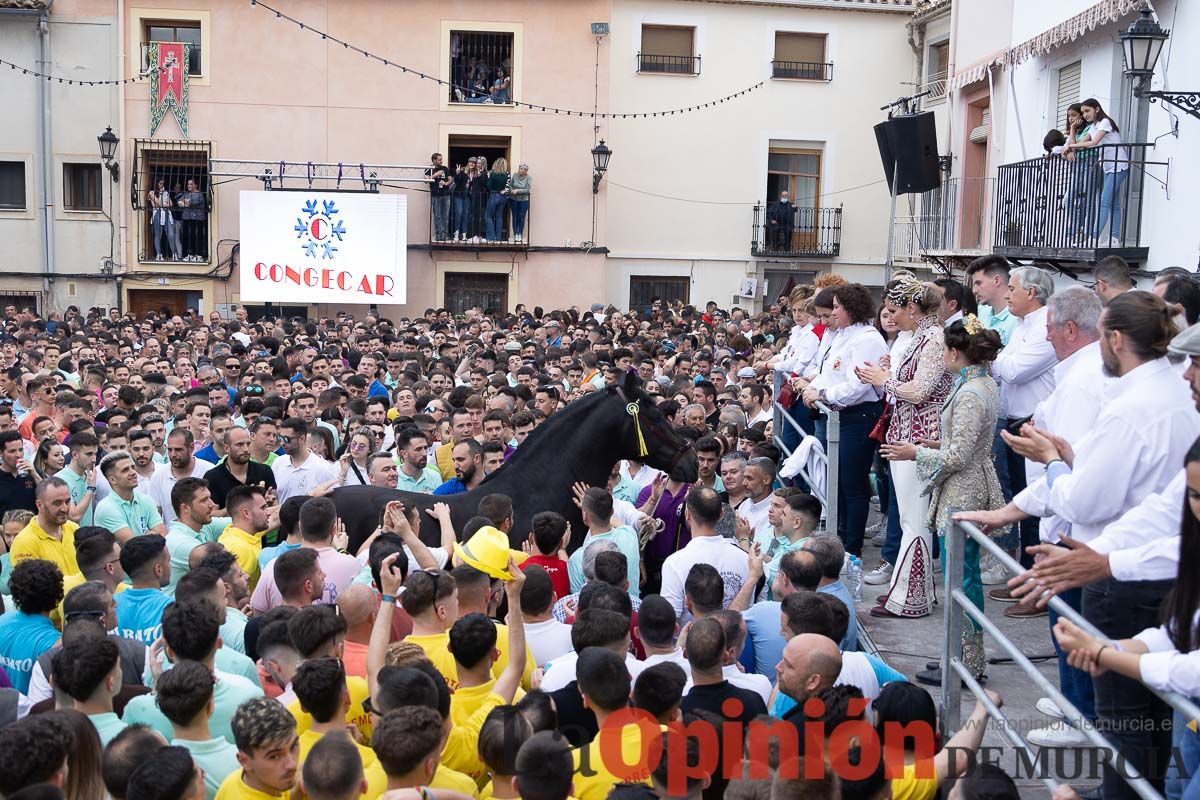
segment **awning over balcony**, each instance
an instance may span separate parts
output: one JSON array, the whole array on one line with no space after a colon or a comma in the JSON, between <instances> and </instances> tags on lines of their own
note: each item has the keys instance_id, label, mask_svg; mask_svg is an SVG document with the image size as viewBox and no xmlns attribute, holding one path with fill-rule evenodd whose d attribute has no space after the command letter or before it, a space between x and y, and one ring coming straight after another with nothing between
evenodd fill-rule
<instances>
[{"instance_id":1,"label":"awning over balcony","mask_svg":"<svg viewBox=\"0 0 1200 800\"><path fill-rule=\"evenodd\" d=\"M1139 0L1103 0L1084 11L1008 50L1004 55L1002 60L1005 66L1014 66L1034 57L1047 53L1061 45L1069 43L1099 27L1119 21L1121 17L1136 11L1139 5Z\"/></svg>"},{"instance_id":2,"label":"awning over balcony","mask_svg":"<svg viewBox=\"0 0 1200 800\"><path fill-rule=\"evenodd\" d=\"M948 91L954 91L985 78L989 69L996 67L1012 67L1030 59L1047 53L1060 46L1071 42L1102 26L1119 21L1124 16L1136 11L1141 0L1102 0L1084 11L1003 52L985 58L957 71L948 81Z\"/></svg>"}]
</instances>

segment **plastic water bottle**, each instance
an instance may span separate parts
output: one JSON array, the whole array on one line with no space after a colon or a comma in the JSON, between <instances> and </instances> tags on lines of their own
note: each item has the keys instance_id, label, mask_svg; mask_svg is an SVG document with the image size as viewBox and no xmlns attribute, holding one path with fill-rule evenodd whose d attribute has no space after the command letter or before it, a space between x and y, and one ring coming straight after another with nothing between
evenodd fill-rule
<instances>
[{"instance_id":1,"label":"plastic water bottle","mask_svg":"<svg viewBox=\"0 0 1200 800\"><path fill-rule=\"evenodd\" d=\"M846 570L846 580L847 588L855 602L860 602L862 599L862 566L860 558L853 555L849 555Z\"/></svg>"}]
</instances>

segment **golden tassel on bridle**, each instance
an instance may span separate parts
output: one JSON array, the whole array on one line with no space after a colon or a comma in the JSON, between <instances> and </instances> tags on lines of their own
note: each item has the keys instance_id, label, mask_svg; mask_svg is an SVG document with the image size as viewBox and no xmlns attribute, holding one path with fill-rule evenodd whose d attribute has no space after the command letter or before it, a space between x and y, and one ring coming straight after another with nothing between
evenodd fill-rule
<instances>
[{"instance_id":1,"label":"golden tassel on bridle","mask_svg":"<svg viewBox=\"0 0 1200 800\"><path fill-rule=\"evenodd\" d=\"M626 409L628 414L633 417L638 443L638 456L641 457L648 455L648 450L640 424L640 406L635 402L628 404Z\"/></svg>"}]
</instances>

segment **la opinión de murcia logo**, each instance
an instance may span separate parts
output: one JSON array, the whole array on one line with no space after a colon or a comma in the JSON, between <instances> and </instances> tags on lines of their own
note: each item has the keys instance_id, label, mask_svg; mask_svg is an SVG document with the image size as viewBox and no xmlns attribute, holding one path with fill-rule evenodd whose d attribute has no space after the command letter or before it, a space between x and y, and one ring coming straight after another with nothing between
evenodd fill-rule
<instances>
[{"instance_id":1,"label":"la opini\u00f3n de murcia logo","mask_svg":"<svg viewBox=\"0 0 1200 800\"><path fill-rule=\"evenodd\" d=\"M346 231L343 220L335 218L339 212L334 201L328 200L321 201L319 208L317 200L313 199L306 202L302 208L302 212L307 218L298 217L294 229L297 233L297 239L306 240L300 245L306 257L332 260L339 249L333 242L342 242Z\"/></svg>"}]
</instances>

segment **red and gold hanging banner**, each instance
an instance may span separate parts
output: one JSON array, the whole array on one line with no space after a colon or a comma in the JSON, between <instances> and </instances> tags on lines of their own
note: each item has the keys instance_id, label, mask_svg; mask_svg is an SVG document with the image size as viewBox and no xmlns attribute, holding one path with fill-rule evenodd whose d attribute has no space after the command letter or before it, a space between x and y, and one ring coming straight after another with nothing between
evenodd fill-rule
<instances>
[{"instance_id":1,"label":"red and gold hanging banner","mask_svg":"<svg viewBox=\"0 0 1200 800\"><path fill-rule=\"evenodd\" d=\"M150 72L151 120L150 133L152 137L166 114L169 107L184 137L188 137L188 98L189 86L188 65L191 45L187 43L171 42L154 42L149 45L148 59Z\"/></svg>"}]
</instances>

